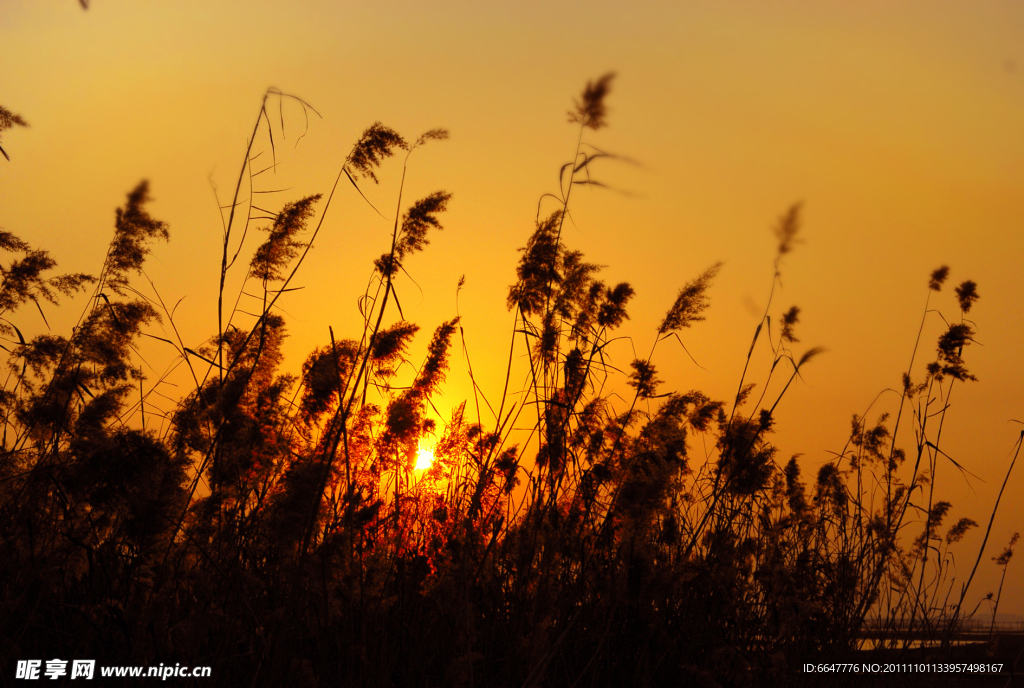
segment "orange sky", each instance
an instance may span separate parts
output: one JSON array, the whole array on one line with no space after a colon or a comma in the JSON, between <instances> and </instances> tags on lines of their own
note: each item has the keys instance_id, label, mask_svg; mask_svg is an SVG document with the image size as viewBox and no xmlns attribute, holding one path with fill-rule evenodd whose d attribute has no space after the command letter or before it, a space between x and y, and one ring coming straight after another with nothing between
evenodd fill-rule
<instances>
[{"instance_id":1,"label":"orange sky","mask_svg":"<svg viewBox=\"0 0 1024 688\"><path fill-rule=\"evenodd\" d=\"M852 413L862 413L882 388L897 386L913 346L930 270L947 262L954 282L975 279L982 297L972 313L980 334L965 358L981 382L957 388L942 439L947 452L983 479L968 486L944 464L941 494L984 525L1020 427L1007 421L1024 418L1024 292L1018 266L1024 258L1024 48L1024 5L1018 2L778 2L769 7L751 2L519 3L326 2L95 0L87 13L70 0L7 0L0 11L0 103L27 118L32 127L3 135L12 162L0 161L0 226L50 251L66 271L98 272L112 228L113 210L141 177L151 180L153 215L170 223L172 241L157 247L147 272L168 302L185 297L177 313L186 344L197 346L215 331L220 225L208 178L227 196L264 90L271 85L303 96L323 114L296 149L302 111L291 107L274 185L295 188L277 203L328 189L348 148L365 126L378 119L412 137L436 125L450 128L452 139L417 152L410 166L409 199L443 188L454 193L443 233L406 266L418 284L399 283L405 316L423 327L415 359L435 325L455 314L455 282L467 275L459 306L478 379L493 397L499 395L511 321L504 300L542 193L555 190L558 168L572 153L576 137L564 114L586 80L615 69L608 129L589 135L594 144L638 160L599 168L598 178L626 192L579 193L566 241L606 268L608 282L629 280L637 292L627 333L643 351L678 287L716 261L723 261L707 322L687 333L686 345L703 368L693 365L677 345L662 344L656 361L670 389L700 388L721 399L732 394L771 281L774 242L768 228L793 201L804 201L804 244L786 258L778 307L801 306L800 346L827 346L779 408L777 441L784 457L800 451L809 473L843 447ZM295 293L282 304L289 318L292 367L333 328L341 336L357 335L356 301L391 229L348 190L334 204ZM1023 526L1024 467L1017 467L992 532L991 557ZM399 166L391 164L368 194L379 208L392 208ZM1001 609L1024 611L1024 567L1013 563ZM468 392L464 360L454 356L448 405ZM146 358L159 372L173 362L173 352L153 349ZM923 339L929 356L942 324L934 315ZM984 564L978 595L994 585L994 566ZM634 357L626 340L612 354L622 367ZM935 302L951 319L957 312L948 292ZM976 536L958 551L972 564ZM891 407L892 396L881 398L871 415ZM70 323L71 315L50 318L55 329ZM24 329L44 328L23 312Z\"/></svg>"}]
</instances>

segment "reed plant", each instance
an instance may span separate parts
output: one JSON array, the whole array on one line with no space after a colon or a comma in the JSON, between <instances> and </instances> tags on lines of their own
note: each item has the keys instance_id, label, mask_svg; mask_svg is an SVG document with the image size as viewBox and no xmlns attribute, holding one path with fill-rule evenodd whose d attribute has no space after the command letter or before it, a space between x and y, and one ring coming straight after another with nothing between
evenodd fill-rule
<instances>
[{"instance_id":1,"label":"reed plant","mask_svg":"<svg viewBox=\"0 0 1024 688\"><path fill-rule=\"evenodd\" d=\"M906 649L924 634L948 645L974 598L952 574L947 553L978 523L967 517L945 527L950 506L936 489L939 470L966 470L940 447L953 387L974 381L963 356L975 336L968 314L979 293L971 280L954 289L961 318L950 320L927 364L920 332L893 413L855 415L845 447L808 479L797 456L783 461L772 439L779 407L822 348L797 350L800 310L776 306L783 260L800 242L801 206L785 210L774 229L778 243L769 298L731 397L720 401L698 391L666 391L655 361L661 341L685 337L708 313L718 263L682 285L651 337L647 355L618 370L609 352L635 295L629 283L605 284L598 267L565 243L562 230L580 186L600 186L596 167L617 160L590 140L606 123L611 74L589 83L569 113L577 147L559 171L559 187L540 200L533 230L525 240L505 303L512 316L505 380L492 424L481 419L479 387L442 423L431 413L463 326L457 317L437 325L411 381L400 375L419 327L403 318L399 280L438 230L452 194L439 190L409 203L404 186L418 149L448 137L440 128L410 140L380 122L367 127L346 156L328 194L302 197L272 210L256 161L276 165L274 106L287 102L316 115L309 103L274 89L266 92L223 215L216 331L202 346L187 346L157 288L138 284L153 242L169 238L168 226L148 215L146 182L129 193L99 275L51 275L55 260L11 234L0 232L0 248L11 256L0 289L0 334L7 340L0 470L0 627L5 665L28 656L94 657L118 665L209 664L219 685L477 686L788 685L804 662L848 656L863 648L866 627L881 647ZM374 263L359 305L362 328L346 339L329 328L297 372L284 371L285 321L279 310L341 189L353 187L355 203L390 157L402 159L390 243ZM164 377L145 387L137 349L144 337L175 349L192 385L164 412L157 400ZM70 335L25 338L16 324L19 310L89 291L84 312ZM925 318L950 274L942 267L929 277ZM430 467L416 467L426 435L436 438ZM159 338L147 327L159 320L173 335ZM755 352L767 349L772 363L761 371ZM1005 576L1012 549L996 559ZM248 249L247 239L262 229L262 243ZM227 291L236 273L243 283L236 295ZM896 441L911 426L913 442Z\"/></svg>"}]
</instances>

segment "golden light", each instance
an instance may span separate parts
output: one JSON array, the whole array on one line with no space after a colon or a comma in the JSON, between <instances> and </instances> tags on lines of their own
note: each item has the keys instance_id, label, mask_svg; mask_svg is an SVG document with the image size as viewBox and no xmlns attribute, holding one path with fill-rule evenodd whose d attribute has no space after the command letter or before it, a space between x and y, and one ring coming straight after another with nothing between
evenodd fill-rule
<instances>
[{"instance_id":1,"label":"golden light","mask_svg":"<svg viewBox=\"0 0 1024 688\"><path fill-rule=\"evenodd\" d=\"M430 468L434 459L434 454L433 449L421 446L418 450L416 459L415 470L422 470Z\"/></svg>"}]
</instances>

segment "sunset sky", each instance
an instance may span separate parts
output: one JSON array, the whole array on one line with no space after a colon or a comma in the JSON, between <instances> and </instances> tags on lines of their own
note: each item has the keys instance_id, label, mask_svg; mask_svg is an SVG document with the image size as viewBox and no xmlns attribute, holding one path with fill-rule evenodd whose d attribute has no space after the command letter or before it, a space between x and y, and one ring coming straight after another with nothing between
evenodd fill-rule
<instances>
[{"instance_id":1,"label":"sunset sky","mask_svg":"<svg viewBox=\"0 0 1024 688\"><path fill-rule=\"evenodd\" d=\"M0 8L0 102L32 125L2 135L11 162L0 160L0 227L52 253L63 271L98 273L113 227L114 209L143 177L151 182L153 216L170 223L171 243L156 246L146 272L168 304L182 300L175 317L187 346L198 347L215 332L221 224L211 182L227 204L264 91L270 86L303 97L324 117L310 116L307 135L302 108L286 101L277 170L261 175L260 184L291 191L269 196L271 206L329 190L344 156L365 127L378 119L412 139L434 126L450 129L451 140L431 143L411 157L405 199L411 201L439 188L454 193L449 210L426 252L409 260L397 289L406 318L423 327L410 358L418 364L433 328L459 311L477 380L492 401L500 395L513 319L504 302L542 194L557 191L557 169L572 156L578 132L565 115L587 80L615 70L607 128L584 136L593 145L629 158L594 167L594 177L613 188L577 190L564 240L604 268L606 282L629 281L638 293L612 358L621 368L650 347L658 323L682 284L722 260L707 321L686 332L685 344L698 365L673 340L661 343L655 360L667 391L700 389L719 399L732 396L772 281L775 241L770 229L790 204L803 202L802 244L784 258L772 316L795 304L802 308L796 349L826 347L779 406L777 441L782 459L799 452L808 477L844 447L853 413L863 414L882 389L898 387L917 336L931 270L948 263L951 282L931 303L948 319L960 318L951 287L975 279L982 297L970 314L979 335L964 357L980 381L956 387L941 439L944 450L978 477L965 482L948 462L940 464L939 495L955 503L950 522L967 514L986 526L1024 417L1024 4L1007 0L976 2L632 2L330 2L94 0L87 12L72 0L5 0ZM377 257L390 247L390 226L348 187L341 187L293 293L281 302L289 324L288 367L296 371L309 350L328 341L328 325L342 338L359 335L357 303ZM972 595L982 596L999 583L993 557L1023 525L1024 465L1010 479ZM365 193L384 214L393 218L401 162L392 160ZM1024 612L1024 564L1012 563L1000 610ZM464 357L456 351L443 410L471 395ZM175 362L174 351L153 346L144 351L153 379ZM929 314L918 362L931 360L942 320ZM977 531L955 552L961 577L970 570L980 538ZM46 313L54 330L67 333L81 308ZM25 334L46 331L37 312L15 316ZM879 397L868 416L896 410L892 393ZM762 349L749 380L761 381L770 362ZM227 292L236 295L244 270L237 270ZM459 276L467 278L456 303Z\"/></svg>"}]
</instances>

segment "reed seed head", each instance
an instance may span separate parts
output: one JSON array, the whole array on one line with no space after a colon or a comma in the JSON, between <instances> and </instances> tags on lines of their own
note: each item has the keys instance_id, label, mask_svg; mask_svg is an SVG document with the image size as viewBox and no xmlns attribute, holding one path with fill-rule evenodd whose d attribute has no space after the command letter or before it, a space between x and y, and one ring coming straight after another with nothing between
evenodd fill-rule
<instances>
[{"instance_id":1,"label":"reed seed head","mask_svg":"<svg viewBox=\"0 0 1024 688\"><path fill-rule=\"evenodd\" d=\"M606 125L605 119L606 113L606 107L604 100L610 91L610 83L615 76L615 72L609 72L594 82L588 82L579 100L574 100L574 109L568 112L570 123L579 123L584 127L596 130Z\"/></svg>"}]
</instances>

